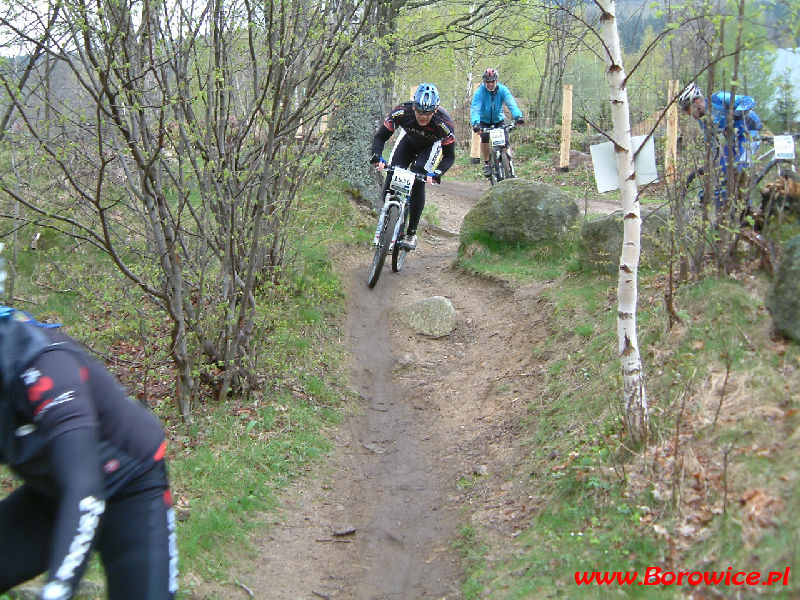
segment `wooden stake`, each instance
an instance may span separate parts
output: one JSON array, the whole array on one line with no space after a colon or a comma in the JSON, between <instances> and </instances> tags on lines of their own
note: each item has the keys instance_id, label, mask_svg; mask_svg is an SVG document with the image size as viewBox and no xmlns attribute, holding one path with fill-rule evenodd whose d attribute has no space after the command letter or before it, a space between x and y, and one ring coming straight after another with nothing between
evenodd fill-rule
<instances>
[{"instance_id":1,"label":"wooden stake","mask_svg":"<svg viewBox=\"0 0 800 600\"><path fill-rule=\"evenodd\" d=\"M478 164L481 162L480 143L480 134L476 133L473 130L471 140L470 150L471 164ZM478 82L474 84L473 93L477 90L482 83Z\"/></svg>"},{"instance_id":2,"label":"wooden stake","mask_svg":"<svg viewBox=\"0 0 800 600\"><path fill-rule=\"evenodd\" d=\"M572 118L572 94L573 86L566 83L563 87L562 110L562 125L561 138L560 161L560 170L565 171L569 170L569 158L571 142Z\"/></svg>"},{"instance_id":3,"label":"wooden stake","mask_svg":"<svg viewBox=\"0 0 800 600\"><path fill-rule=\"evenodd\" d=\"M678 114L678 108L676 103L672 103L667 110L667 136L665 152L665 176L668 183L673 183L675 176L675 169L677 161ZM678 80L669 80L668 97L671 99L676 97L680 89L680 85Z\"/></svg>"}]
</instances>

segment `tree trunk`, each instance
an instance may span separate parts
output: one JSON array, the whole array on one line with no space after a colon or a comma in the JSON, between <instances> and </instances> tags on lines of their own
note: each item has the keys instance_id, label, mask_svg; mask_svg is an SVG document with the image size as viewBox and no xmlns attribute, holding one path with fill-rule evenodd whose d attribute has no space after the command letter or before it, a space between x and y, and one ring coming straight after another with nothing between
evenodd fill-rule
<instances>
[{"instance_id":1,"label":"tree trunk","mask_svg":"<svg viewBox=\"0 0 800 600\"><path fill-rule=\"evenodd\" d=\"M638 345L636 326L638 264L640 255L640 234L641 220L634 166L634 156L631 141L629 103L627 98L626 79L621 52L614 0L598 0L597 4L602 12L600 30L606 53L607 75L614 128L613 135L623 211L624 235L619 270L618 293L618 349L623 379L623 395L626 424L631 439L637 443L646 441L648 426L648 408L642 363Z\"/></svg>"}]
</instances>

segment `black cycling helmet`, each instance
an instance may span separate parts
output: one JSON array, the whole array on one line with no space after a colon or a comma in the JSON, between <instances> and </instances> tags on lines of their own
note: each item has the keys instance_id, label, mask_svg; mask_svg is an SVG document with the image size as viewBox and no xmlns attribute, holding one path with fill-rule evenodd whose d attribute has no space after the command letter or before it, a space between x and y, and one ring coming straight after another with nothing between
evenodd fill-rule
<instances>
[{"instance_id":1,"label":"black cycling helmet","mask_svg":"<svg viewBox=\"0 0 800 600\"><path fill-rule=\"evenodd\" d=\"M440 106L440 99L438 91L434 84L424 83L419 86L414 95L413 100L413 107L422 112L433 112Z\"/></svg>"},{"instance_id":2,"label":"black cycling helmet","mask_svg":"<svg viewBox=\"0 0 800 600\"><path fill-rule=\"evenodd\" d=\"M499 77L497 70L494 68L487 68L484 72L482 78L484 82L498 81Z\"/></svg>"},{"instance_id":3,"label":"black cycling helmet","mask_svg":"<svg viewBox=\"0 0 800 600\"><path fill-rule=\"evenodd\" d=\"M680 109L684 111L688 110L696 98L704 98L702 91L694 82L690 82L678 97L677 101Z\"/></svg>"}]
</instances>

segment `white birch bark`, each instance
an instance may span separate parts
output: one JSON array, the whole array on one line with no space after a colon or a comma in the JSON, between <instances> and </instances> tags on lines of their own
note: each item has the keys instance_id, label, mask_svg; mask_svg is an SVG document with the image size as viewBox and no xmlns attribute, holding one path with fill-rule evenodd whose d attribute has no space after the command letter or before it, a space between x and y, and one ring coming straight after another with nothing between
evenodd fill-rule
<instances>
[{"instance_id":1,"label":"white birch bark","mask_svg":"<svg viewBox=\"0 0 800 600\"><path fill-rule=\"evenodd\" d=\"M641 357L638 344L636 322L638 269L640 254L640 235L641 221L631 139L630 118L623 61L621 52L614 0L595 0L602 13L600 31L606 52L607 78L609 86L613 126L613 134L623 213L624 233L619 269L618 294L618 348L623 380L623 396L627 429L634 442L646 441L648 424L648 409Z\"/></svg>"}]
</instances>

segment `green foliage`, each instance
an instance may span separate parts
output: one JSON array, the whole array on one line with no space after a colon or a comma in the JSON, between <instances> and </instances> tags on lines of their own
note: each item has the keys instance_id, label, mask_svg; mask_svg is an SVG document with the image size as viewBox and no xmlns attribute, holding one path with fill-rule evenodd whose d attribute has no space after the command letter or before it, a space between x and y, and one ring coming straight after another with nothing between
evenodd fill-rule
<instances>
[{"instance_id":1,"label":"green foliage","mask_svg":"<svg viewBox=\"0 0 800 600\"><path fill-rule=\"evenodd\" d=\"M476 239L471 251L458 259L457 263L460 268L472 273L489 275L518 282L539 279L555 279L566 271L572 271L576 268L574 243L568 240L564 245L540 244L531 246L509 245L499 242L490 236L479 234Z\"/></svg>"},{"instance_id":2,"label":"green foliage","mask_svg":"<svg viewBox=\"0 0 800 600\"><path fill-rule=\"evenodd\" d=\"M229 552L232 546L243 548L249 547L247 533L265 526L265 522L255 514L275 509L275 492L303 471L309 462L330 450L330 442L323 436L322 427L336 420L335 413L313 402L283 393L279 395L266 395L254 401L254 408L236 410L234 406L220 408L204 416L198 423L200 443L177 451L170 459L171 476L179 510L186 510L191 517L180 528L179 542L181 559L185 569L216 579L224 578L226 570L231 566L230 556L241 556L239 552Z\"/></svg>"},{"instance_id":3,"label":"green foliage","mask_svg":"<svg viewBox=\"0 0 800 600\"><path fill-rule=\"evenodd\" d=\"M333 341L338 334L334 327L343 304L343 291L329 256L331 240L356 239L357 212L340 186L319 184L303 190L295 226L308 231L296 249L281 284L269 287L269 298L261 298L258 311L260 353L256 357L260 384L249 392L248 398L234 397L224 404L214 403L206 389L189 435L183 433L170 400L170 383L174 378L167 355L169 335L153 309L116 274L106 255L88 245L76 247L75 242L50 234L38 251L19 249L17 298L29 300L35 317L64 323L67 331L92 348L104 350L100 358L113 358L133 395L149 388L150 401L166 426L170 440L169 465L176 508L182 520L178 525L181 571L186 576L223 580L232 557L246 555L250 548L248 532L267 526L269 512L275 508L276 492L331 449L325 429L339 421L342 399L349 397L342 371L343 349ZM102 582L102 570L95 566L86 578ZM28 239L29 229L24 229L20 239Z\"/></svg>"}]
</instances>

